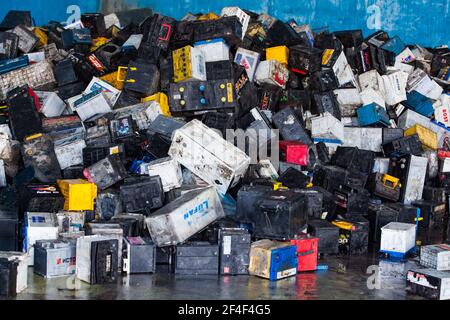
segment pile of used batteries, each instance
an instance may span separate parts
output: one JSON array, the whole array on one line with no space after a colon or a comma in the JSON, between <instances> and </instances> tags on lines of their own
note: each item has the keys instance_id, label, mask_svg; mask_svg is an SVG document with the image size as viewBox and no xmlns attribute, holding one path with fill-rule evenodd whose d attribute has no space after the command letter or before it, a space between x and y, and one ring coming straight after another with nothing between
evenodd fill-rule
<instances>
[{"instance_id":1,"label":"pile of used batteries","mask_svg":"<svg viewBox=\"0 0 450 320\"><path fill-rule=\"evenodd\" d=\"M144 8L109 15L83 14L80 20L67 26L53 21L43 26L33 28L31 12L9 11L0 26L0 251L24 250L28 265L35 265L35 272L48 277L76 273L78 278L90 283L114 282L120 272L136 273L162 270L184 274L251 274L275 280L317 268L317 257L333 254L366 254L370 243L379 244L384 225L395 222L418 225L417 239L424 244L446 240L447 196L450 191L450 90L450 50L446 47L429 48L405 44L398 36L392 37L382 30L364 38L361 30L328 31L276 18L229 6L219 14L188 14L179 21ZM65 268L46 265L51 252L61 255ZM266 260L268 254L279 258Z\"/></svg>"}]
</instances>

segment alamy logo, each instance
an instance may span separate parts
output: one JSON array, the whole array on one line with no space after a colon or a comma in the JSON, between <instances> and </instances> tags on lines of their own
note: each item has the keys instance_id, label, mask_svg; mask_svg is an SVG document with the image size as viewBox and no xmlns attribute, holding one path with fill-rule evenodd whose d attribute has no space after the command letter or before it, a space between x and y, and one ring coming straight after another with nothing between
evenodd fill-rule
<instances>
[{"instance_id":1,"label":"alamy logo","mask_svg":"<svg viewBox=\"0 0 450 320\"><path fill-rule=\"evenodd\" d=\"M372 265L367 268L366 274L370 275L368 278L366 283L369 290L380 290L381 288L381 283L379 275L379 266L377 265Z\"/></svg>"},{"instance_id":2,"label":"alamy logo","mask_svg":"<svg viewBox=\"0 0 450 320\"><path fill-rule=\"evenodd\" d=\"M69 25L78 21L81 19L81 8L77 5L71 5L67 7L66 13L70 15L66 21L66 24Z\"/></svg>"},{"instance_id":3,"label":"alamy logo","mask_svg":"<svg viewBox=\"0 0 450 320\"><path fill-rule=\"evenodd\" d=\"M367 8L367 14L369 14L369 16L367 19L367 28L370 30L380 30L381 28L381 9L378 5L374 4L368 7Z\"/></svg>"}]
</instances>

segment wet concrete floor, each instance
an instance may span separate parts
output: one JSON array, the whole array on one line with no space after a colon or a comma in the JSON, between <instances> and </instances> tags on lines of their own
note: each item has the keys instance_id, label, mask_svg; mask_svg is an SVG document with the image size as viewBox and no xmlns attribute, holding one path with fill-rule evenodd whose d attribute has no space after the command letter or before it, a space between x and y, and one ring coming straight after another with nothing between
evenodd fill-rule
<instances>
[{"instance_id":1,"label":"wet concrete floor","mask_svg":"<svg viewBox=\"0 0 450 320\"><path fill-rule=\"evenodd\" d=\"M162 299L183 300L235 299L254 300L302 300L321 299L330 300L339 299L362 300L390 300L423 299L409 294L405 290L406 283L404 273L409 266L416 262L402 263L394 263L382 260L380 263L378 257L371 254L361 256L343 257L330 257L319 260L319 265L328 265L328 271L322 271L302 273L297 276L273 282L253 276L231 276L227 277L209 276L181 276L165 273L125 276L121 277L117 284L91 286L84 283L75 283L68 277L52 279L45 279L33 273L33 269L29 267L28 289L17 296L17 300L37 300L41 299L56 300L156 300Z\"/></svg>"}]
</instances>

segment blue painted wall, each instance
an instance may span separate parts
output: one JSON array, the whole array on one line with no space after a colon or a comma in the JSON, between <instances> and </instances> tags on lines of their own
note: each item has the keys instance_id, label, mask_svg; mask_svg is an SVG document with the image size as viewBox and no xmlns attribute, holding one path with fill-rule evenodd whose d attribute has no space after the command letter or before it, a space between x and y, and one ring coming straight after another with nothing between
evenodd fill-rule
<instances>
[{"instance_id":1,"label":"blue painted wall","mask_svg":"<svg viewBox=\"0 0 450 320\"><path fill-rule=\"evenodd\" d=\"M266 12L283 20L294 18L300 23L309 23L314 28L327 26L332 30L359 28L363 29L365 36L379 29L387 31L392 35L399 35L406 43L417 43L427 46L434 46L443 44L450 45L450 0L109 0L130 7L151 7L156 11L179 19L187 12L204 12L213 11L220 14L221 7L235 5L258 12ZM4 15L9 9L26 9L31 10L38 25L52 19L62 21L67 20L73 13L77 13L76 7L71 7L76 11L67 10L70 5L79 6L81 12L94 12L102 9L102 0L0 0L0 16Z\"/></svg>"}]
</instances>

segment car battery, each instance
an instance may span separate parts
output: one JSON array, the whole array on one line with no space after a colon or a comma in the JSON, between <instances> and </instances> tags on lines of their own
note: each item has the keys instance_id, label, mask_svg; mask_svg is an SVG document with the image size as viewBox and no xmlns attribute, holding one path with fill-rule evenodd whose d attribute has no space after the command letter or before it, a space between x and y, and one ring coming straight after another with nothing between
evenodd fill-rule
<instances>
[{"instance_id":1,"label":"car battery","mask_svg":"<svg viewBox=\"0 0 450 320\"><path fill-rule=\"evenodd\" d=\"M85 230L87 235L96 235L107 236L118 240L118 270L121 271L122 269L123 239L124 235L124 231L119 223L106 223L94 221L85 224Z\"/></svg>"},{"instance_id":2,"label":"car battery","mask_svg":"<svg viewBox=\"0 0 450 320\"><path fill-rule=\"evenodd\" d=\"M356 255L363 254L367 253L368 249L369 231L369 221L360 214L348 216L343 220L339 220L333 221L333 224L339 227L339 253L345 254Z\"/></svg>"},{"instance_id":3,"label":"car battery","mask_svg":"<svg viewBox=\"0 0 450 320\"><path fill-rule=\"evenodd\" d=\"M109 120L100 116L100 117L92 122L83 122L86 129L85 136L85 140L88 148L93 147L100 147L109 146L112 144L111 139L112 141L111 135L108 124Z\"/></svg>"},{"instance_id":4,"label":"car battery","mask_svg":"<svg viewBox=\"0 0 450 320\"><path fill-rule=\"evenodd\" d=\"M16 58L16 57L18 53L18 48L19 38L17 35L10 32L0 32L0 42L2 49L3 47L2 53L0 53L0 59L3 60Z\"/></svg>"},{"instance_id":5,"label":"car battery","mask_svg":"<svg viewBox=\"0 0 450 320\"><path fill-rule=\"evenodd\" d=\"M269 84L262 84L257 90L257 106L259 109L267 114L278 111L279 102L282 97L282 89L278 86L273 85Z\"/></svg>"},{"instance_id":6,"label":"car battery","mask_svg":"<svg viewBox=\"0 0 450 320\"><path fill-rule=\"evenodd\" d=\"M207 80L206 67L205 55L200 49L188 46L179 49L172 52L173 63L174 73L174 82L176 83L188 80L194 80L205 81Z\"/></svg>"},{"instance_id":7,"label":"car battery","mask_svg":"<svg viewBox=\"0 0 450 320\"><path fill-rule=\"evenodd\" d=\"M77 166L75 166L69 167L63 170L62 171L62 178L65 179L76 179L81 178L83 177L83 173L84 167L81 165Z\"/></svg>"},{"instance_id":8,"label":"car battery","mask_svg":"<svg viewBox=\"0 0 450 320\"><path fill-rule=\"evenodd\" d=\"M31 198L28 204L27 209L28 212L49 212L54 213L58 212L63 209L64 203L64 197L60 196L49 196L47 197L41 196L39 197L35 197Z\"/></svg>"},{"instance_id":9,"label":"car battery","mask_svg":"<svg viewBox=\"0 0 450 320\"><path fill-rule=\"evenodd\" d=\"M129 275L131 274L135 274L152 273L156 272L156 247L153 243L150 238L132 237L124 237L125 245L123 259L123 271Z\"/></svg>"},{"instance_id":10,"label":"car battery","mask_svg":"<svg viewBox=\"0 0 450 320\"><path fill-rule=\"evenodd\" d=\"M309 82L311 89L323 92L334 90L339 88L339 83L333 70L331 69L321 69L323 70L316 71L311 74L309 80Z\"/></svg>"},{"instance_id":11,"label":"car battery","mask_svg":"<svg viewBox=\"0 0 450 320\"><path fill-rule=\"evenodd\" d=\"M14 296L16 292L17 294L20 293L26 289L28 285L28 267L26 259L26 253L10 251L6 252L4 251L0 251L0 261L1 269L10 263L14 265L14 269L17 268L13 274L16 274L16 278L12 279L10 278L11 282L2 280L0 286L0 292L3 292L2 284L8 287L10 286L7 284L15 284L15 293L11 286L11 295ZM3 269L0 273L3 275Z\"/></svg>"},{"instance_id":12,"label":"car battery","mask_svg":"<svg viewBox=\"0 0 450 320\"><path fill-rule=\"evenodd\" d=\"M156 159L159 158L167 157L168 155L168 151L170 147L170 140L159 134L155 133L147 134L148 140L144 142L142 146L143 150Z\"/></svg>"},{"instance_id":13,"label":"car battery","mask_svg":"<svg viewBox=\"0 0 450 320\"><path fill-rule=\"evenodd\" d=\"M403 138L404 134L404 130L401 128L383 128L382 133L382 145L387 144L393 141Z\"/></svg>"},{"instance_id":14,"label":"car battery","mask_svg":"<svg viewBox=\"0 0 450 320\"><path fill-rule=\"evenodd\" d=\"M399 178L402 185L401 191L400 202L405 204L409 204L413 201L418 200L422 198L423 190L426 174L428 159L424 157L420 157L411 155L396 159L392 158L390 162L389 171L389 175Z\"/></svg>"},{"instance_id":15,"label":"car battery","mask_svg":"<svg viewBox=\"0 0 450 320\"><path fill-rule=\"evenodd\" d=\"M25 87L17 90L13 94L9 93L7 104L9 108L8 109L10 125L13 136L16 140L22 141L26 137L33 134L40 133L42 130L42 123L39 117L39 115L36 109L36 103L29 88Z\"/></svg>"},{"instance_id":16,"label":"car battery","mask_svg":"<svg viewBox=\"0 0 450 320\"><path fill-rule=\"evenodd\" d=\"M127 176L127 172L118 154L114 154L106 157L95 164L89 167L84 170L84 175L89 182L94 182L101 191L109 187L122 180Z\"/></svg>"},{"instance_id":17,"label":"car battery","mask_svg":"<svg viewBox=\"0 0 450 320\"><path fill-rule=\"evenodd\" d=\"M89 29L91 32L92 37L95 38L101 37L106 35L106 31L105 18L103 14L99 13L87 13L81 15L81 21L84 27Z\"/></svg>"},{"instance_id":18,"label":"car battery","mask_svg":"<svg viewBox=\"0 0 450 320\"><path fill-rule=\"evenodd\" d=\"M53 143L49 137L41 134L27 137L22 146L22 154L25 167L33 167L34 171L34 177L41 182L47 183L48 182L53 182L57 179L61 178L61 171L54 149Z\"/></svg>"},{"instance_id":19,"label":"car battery","mask_svg":"<svg viewBox=\"0 0 450 320\"><path fill-rule=\"evenodd\" d=\"M297 251L297 247L288 243L268 240L262 240L252 243L250 251L250 257L249 274L274 281L296 275L298 267Z\"/></svg>"},{"instance_id":20,"label":"car battery","mask_svg":"<svg viewBox=\"0 0 450 320\"><path fill-rule=\"evenodd\" d=\"M300 45L297 45L290 48L289 59L289 66L291 70L302 75L312 74L314 72L319 70L321 66L322 62L322 50L315 48L311 48Z\"/></svg>"},{"instance_id":21,"label":"car battery","mask_svg":"<svg viewBox=\"0 0 450 320\"><path fill-rule=\"evenodd\" d=\"M337 189L342 185L346 185L348 178L348 171L342 168L335 166L319 166L314 175L314 181L313 179L314 184L323 188L333 193Z\"/></svg>"},{"instance_id":22,"label":"car battery","mask_svg":"<svg viewBox=\"0 0 450 320\"><path fill-rule=\"evenodd\" d=\"M318 249L319 238L309 236L309 235L302 234L297 236L294 240L291 240L291 244L295 245L297 248L298 268L298 272L313 271L317 270Z\"/></svg>"},{"instance_id":23,"label":"car battery","mask_svg":"<svg viewBox=\"0 0 450 320\"><path fill-rule=\"evenodd\" d=\"M220 39L214 39L198 42L194 44L194 47L201 50L204 55L206 63L210 62L227 61L230 59L229 53L230 51L229 47L224 40L219 38Z\"/></svg>"},{"instance_id":24,"label":"car battery","mask_svg":"<svg viewBox=\"0 0 450 320\"><path fill-rule=\"evenodd\" d=\"M316 142L330 142L341 143L346 140L344 140L344 127L343 123L336 118L329 112L326 112L318 116L311 118L311 135L315 143Z\"/></svg>"},{"instance_id":25,"label":"car battery","mask_svg":"<svg viewBox=\"0 0 450 320\"><path fill-rule=\"evenodd\" d=\"M259 200L256 206L256 210L248 212L245 214L253 224L253 236L260 238L265 238L283 240L289 240L293 238L306 227L308 217L308 213L305 209L304 201L304 196L296 192L289 190L284 191L270 191L264 194L264 198Z\"/></svg>"},{"instance_id":26,"label":"car battery","mask_svg":"<svg viewBox=\"0 0 450 320\"><path fill-rule=\"evenodd\" d=\"M207 79L208 81L212 80L233 79L234 79L234 67L231 61L227 60L223 60L219 61L211 62L206 62L206 69Z\"/></svg>"},{"instance_id":27,"label":"car battery","mask_svg":"<svg viewBox=\"0 0 450 320\"><path fill-rule=\"evenodd\" d=\"M383 151L386 156L392 156L397 157L410 154L417 155L422 155L423 151L422 145L417 134L413 134L415 135L406 136L402 138L398 139L382 145Z\"/></svg>"},{"instance_id":28,"label":"car battery","mask_svg":"<svg viewBox=\"0 0 450 320\"><path fill-rule=\"evenodd\" d=\"M211 110L225 110L234 111L237 106L237 102L234 87L233 80L227 79L220 80L210 81L206 82L192 81L175 84L171 84L169 98L171 110L173 114L201 112Z\"/></svg>"},{"instance_id":29,"label":"car battery","mask_svg":"<svg viewBox=\"0 0 450 320\"><path fill-rule=\"evenodd\" d=\"M110 130L112 137L113 142L119 142L129 140L134 138L136 133L137 129L134 121L131 115L130 116L118 118L110 121Z\"/></svg>"},{"instance_id":30,"label":"car battery","mask_svg":"<svg viewBox=\"0 0 450 320\"><path fill-rule=\"evenodd\" d=\"M420 226L427 229L432 230L432 229L442 227L443 222L443 218L446 212L445 207L446 207L445 203L438 203L430 201L424 200L417 200L412 202L413 206L420 209L420 215L423 220L421 220Z\"/></svg>"},{"instance_id":31,"label":"car battery","mask_svg":"<svg viewBox=\"0 0 450 320\"><path fill-rule=\"evenodd\" d=\"M450 273L443 271L439 271L431 269L427 269L410 269L407 273L407 278L406 276L407 283L406 290L411 293L430 299L437 300L450 300Z\"/></svg>"},{"instance_id":32,"label":"car battery","mask_svg":"<svg viewBox=\"0 0 450 320\"><path fill-rule=\"evenodd\" d=\"M158 115L154 121L150 124L147 134L148 136L152 136L153 134L157 134L168 141L172 141L172 136L175 131L180 129L187 124L184 121L167 116L162 115Z\"/></svg>"},{"instance_id":33,"label":"car battery","mask_svg":"<svg viewBox=\"0 0 450 320\"><path fill-rule=\"evenodd\" d=\"M97 196L97 186L93 183L91 183L81 179L77 179L73 180L57 180L58 186L65 199L64 210L71 211L82 211L86 210L90 211L94 210L94 202Z\"/></svg>"},{"instance_id":34,"label":"car battery","mask_svg":"<svg viewBox=\"0 0 450 320\"><path fill-rule=\"evenodd\" d=\"M156 14L153 16L148 18L141 24L139 34L140 32L142 38L140 41L140 45L135 47L138 49L138 58L149 63L157 63L159 58L167 51L171 39L174 35L176 21L169 17Z\"/></svg>"},{"instance_id":35,"label":"car battery","mask_svg":"<svg viewBox=\"0 0 450 320\"><path fill-rule=\"evenodd\" d=\"M251 16L244 10L243 10L238 7L224 7L221 12L221 17L224 17L235 16L238 18L242 25L242 38L243 40L247 32L249 24L251 20Z\"/></svg>"},{"instance_id":36,"label":"car battery","mask_svg":"<svg viewBox=\"0 0 450 320\"><path fill-rule=\"evenodd\" d=\"M290 24L277 19L270 24L270 26L267 31L267 38L265 42L267 47L285 45L289 47L300 44L303 44L305 41L294 29Z\"/></svg>"},{"instance_id":37,"label":"car battery","mask_svg":"<svg viewBox=\"0 0 450 320\"><path fill-rule=\"evenodd\" d=\"M299 189L293 190L303 195L305 204L305 209L309 218L321 218L323 211L323 203L324 195L321 191L309 189Z\"/></svg>"},{"instance_id":38,"label":"car battery","mask_svg":"<svg viewBox=\"0 0 450 320\"><path fill-rule=\"evenodd\" d=\"M41 240L36 242L34 249L34 272L46 278L50 278L70 275L75 274L76 260L76 241L48 240Z\"/></svg>"},{"instance_id":39,"label":"car battery","mask_svg":"<svg viewBox=\"0 0 450 320\"><path fill-rule=\"evenodd\" d=\"M357 147L344 147L338 146L335 153L332 158L332 163L340 167L353 171L355 170L366 174L370 174L372 172L375 155L375 152L367 150L358 149Z\"/></svg>"},{"instance_id":40,"label":"car battery","mask_svg":"<svg viewBox=\"0 0 450 320\"><path fill-rule=\"evenodd\" d=\"M280 135L283 140L288 141L298 141L305 144L310 145L312 144L311 138L310 138L297 114L294 109L289 107L284 109L273 115L272 120L274 126L280 130Z\"/></svg>"},{"instance_id":41,"label":"car battery","mask_svg":"<svg viewBox=\"0 0 450 320\"><path fill-rule=\"evenodd\" d=\"M422 246L420 252L420 264L425 267L434 269L440 271L450 271L450 246L447 244L437 244L435 245Z\"/></svg>"},{"instance_id":42,"label":"car battery","mask_svg":"<svg viewBox=\"0 0 450 320\"><path fill-rule=\"evenodd\" d=\"M126 178L123 185L120 188L120 192L123 205L127 212L148 212L162 207L164 203L164 195L162 182L160 176L138 176L134 177Z\"/></svg>"},{"instance_id":43,"label":"car battery","mask_svg":"<svg viewBox=\"0 0 450 320\"><path fill-rule=\"evenodd\" d=\"M369 241L373 243L380 243L381 237L381 228L390 223L391 222L397 222L399 217L399 212L383 204L374 204L370 203L368 209L367 219L369 220L369 228L370 226L369 235Z\"/></svg>"},{"instance_id":44,"label":"car battery","mask_svg":"<svg viewBox=\"0 0 450 320\"><path fill-rule=\"evenodd\" d=\"M399 181L399 179L387 174L375 173L370 176L368 186L368 190L375 196L395 202L399 200L400 196L401 188Z\"/></svg>"},{"instance_id":45,"label":"car battery","mask_svg":"<svg viewBox=\"0 0 450 320\"><path fill-rule=\"evenodd\" d=\"M160 247L175 245L183 242L206 227L213 222L225 216L221 202L216 190L212 186L191 191L183 195L152 214L146 219L146 223L151 236L156 245Z\"/></svg>"},{"instance_id":46,"label":"car battery","mask_svg":"<svg viewBox=\"0 0 450 320\"><path fill-rule=\"evenodd\" d=\"M387 113L384 108L380 106L375 103L371 103L373 104L363 106L357 109L358 121L360 126L389 126L391 125L389 117Z\"/></svg>"},{"instance_id":47,"label":"car battery","mask_svg":"<svg viewBox=\"0 0 450 320\"><path fill-rule=\"evenodd\" d=\"M182 128L174 132L173 142L169 151L170 156L205 181L216 187L219 192L224 194L231 187L237 184L244 175L250 163L250 158L242 151L224 139L216 132L197 120L193 120ZM209 163L207 167L192 166L200 157L202 162Z\"/></svg>"},{"instance_id":48,"label":"car battery","mask_svg":"<svg viewBox=\"0 0 450 320\"><path fill-rule=\"evenodd\" d=\"M119 213L111 218L110 222L115 224L119 224L122 230L125 237L138 237L146 233L145 220L145 216L141 214L131 213Z\"/></svg>"},{"instance_id":49,"label":"car battery","mask_svg":"<svg viewBox=\"0 0 450 320\"><path fill-rule=\"evenodd\" d=\"M90 29L86 28L81 28L79 29L70 29L66 30L61 33L62 45L65 50L73 48L82 49L82 51L86 51L92 44L92 40L91 33Z\"/></svg>"},{"instance_id":50,"label":"car battery","mask_svg":"<svg viewBox=\"0 0 450 320\"><path fill-rule=\"evenodd\" d=\"M66 140L55 141L54 148L55 153L59 163L61 170L63 170L69 167L78 165L83 164L83 150L86 146L85 140L74 137Z\"/></svg>"},{"instance_id":51,"label":"car battery","mask_svg":"<svg viewBox=\"0 0 450 320\"><path fill-rule=\"evenodd\" d=\"M283 45L282 46L270 47L266 49L266 59L269 60L276 60L280 63L286 66L288 65L289 53L289 48Z\"/></svg>"},{"instance_id":52,"label":"car battery","mask_svg":"<svg viewBox=\"0 0 450 320\"><path fill-rule=\"evenodd\" d=\"M95 205L95 209L96 213L101 221L109 221L113 217L123 212L122 207L122 203L119 192L114 191L112 192L103 192L98 194Z\"/></svg>"},{"instance_id":53,"label":"car battery","mask_svg":"<svg viewBox=\"0 0 450 320\"><path fill-rule=\"evenodd\" d=\"M238 49L235 56L234 63L243 67L246 71L249 81L253 81L254 78L257 70L258 65L260 61L260 53L256 52L242 48L238 48Z\"/></svg>"},{"instance_id":54,"label":"car battery","mask_svg":"<svg viewBox=\"0 0 450 320\"><path fill-rule=\"evenodd\" d=\"M185 20L181 20L176 22L173 35L170 43L170 47L176 49L190 44L193 43L194 33L194 29L195 23L192 21Z\"/></svg>"},{"instance_id":55,"label":"car battery","mask_svg":"<svg viewBox=\"0 0 450 320\"><path fill-rule=\"evenodd\" d=\"M341 185L339 188L334 190L337 213L340 214L360 214L364 215L367 214L370 195L368 191L364 189L354 189L350 187Z\"/></svg>"},{"instance_id":56,"label":"car battery","mask_svg":"<svg viewBox=\"0 0 450 320\"><path fill-rule=\"evenodd\" d=\"M307 166L309 162L310 153L309 146L301 143L297 141L280 141L280 145L281 158L285 161L291 163L297 164L303 166Z\"/></svg>"},{"instance_id":57,"label":"car battery","mask_svg":"<svg viewBox=\"0 0 450 320\"><path fill-rule=\"evenodd\" d=\"M423 195L423 200L424 200L436 203L445 203L446 201L446 195L445 188L441 188L428 186L424 186Z\"/></svg>"},{"instance_id":58,"label":"car battery","mask_svg":"<svg viewBox=\"0 0 450 320\"><path fill-rule=\"evenodd\" d=\"M414 224L403 223L395 222L391 222L381 228L381 237L380 252L388 254L395 257L397 255L405 255L413 249L415 248L416 242L416 225Z\"/></svg>"},{"instance_id":59,"label":"car battery","mask_svg":"<svg viewBox=\"0 0 450 320\"><path fill-rule=\"evenodd\" d=\"M327 112L334 116L337 119L341 121L342 115L336 96L333 91L329 91L325 92L315 92L313 95L313 102L311 110L313 114L321 114Z\"/></svg>"},{"instance_id":60,"label":"car battery","mask_svg":"<svg viewBox=\"0 0 450 320\"><path fill-rule=\"evenodd\" d=\"M118 273L118 240L108 236L100 236L88 236L77 238L76 255L76 274L77 278L92 285L97 284L115 283L117 281Z\"/></svg>"},{"instance_id":61,"label":"car battery","mask_svg":"<svg viewBox=\"0 0 450 320\"><path fill-rule=\"evenodd\" d=\"M147 174L150 176L160 176L163 187L164 192L168 192L173 189L181 187L183 180L182 174L181 167L179 163L169 157L156 160L149 163L142 164L140 170L140 174Z\"/></svg>"},{"instance_id":62,"label":"car battery","mask_svg":"<svg viewBox=\"0 0 450 320\"><path fill-rule=\"evenodd\" d=\"M119 143L120 144L109 144L109 146L95 147L87 147L83 149L83 163L84 167L89 167L102 160L106 158L107 156L117 154L124 155L125 149L123 144Z\"/></svg>"},{"instance_id":63,"label":"car battery","mask_svg":"<svg viewBox=\"0 0 450 320\"><path fill-rule=\"evenodd\" d=\"M278 86L284 89L286 85L289 78L289 72L287 68L276 60L267 60L259 63L255 75L255 81L259 84L268 84Z\"/></svg>"},{"instance_id":64,"label":"car battery","mask_svg":"<svg viewBox=\"0 0 450 320\"><path fill-rule=\"evenodd\" d=\"M132 61L129 65L127 71L126 76L124 80L124 88L127 92L131 92L142 98L153 95L159 91L159 87L160 75L159 71L156 65L152 64L143 63Z\"/></svg>"},{"instance_id":65,"label":"car battery","mask_svg":"<svg viewBox=\"0 0 450 320\"><path fill-rule=\"evenodd\" d=\"M77 113L81 120L85 121L95 116L100 114L104 114L112 111L112 107L109 100L106 96L102 91L98 90L84 95L79 99L75 101L72 110Z\"/></svg>"},{"instance_id":66,"label":"car battery","mask_svg":"<svg viewBox=\"0 0 450 320\"><path fill-rule=\"evenodd\" d=\"M86 212L82 211L60 211L56 216L58 221L58 225L60 233L68 233L66 234L74 233L78 233L83 230L86 219Z\"/></svg>"},{"instance_id":67,"label":"car battery","mask_svg":"<svg viewBox=\"0 0 450 320\"><path fill-rule=\"evenodd\" d=\"M364 39L362 30L358 29L359 30L350 30L336 31L332 33L341 41L341 42L345 48L351 48L360 46L363 42Z\"/></svg>"},{"instance_id":68,"label":"car battery","mask_svg":"<svg viewBox=\"0 0 450 320\"><path fill-rule=\"evenodd\" d=\"M333 90L333 92L336 98L342 117L355 117L357 108L363 104L368 104L368 102L365 102L363 99L364 96L361 95L358 89L354 88L341 88Z\"/></svg>"},{"instance_id":69,"label":"car battery","mask_svg":"<svg viewBox=\"0 0 450 320\"><path fill-rule=\"evenodd\" d=\"M9 72L0 76L0 99L6 99L8 92L18 87L27 85L31 88L36 89L41 89L43 90L47 88L50 89L54 85L56 81L53 72L53 67L49 62L45 61L43 62L35 63L23 68Z\"/></svg>"},{"instance_id":70,"label":"car battery","mask_svg":"<svg viewBox=\"0 0 450 320\"><path fill-rule=\"evenodd\" d=\"M39 112L43 114L47 118L53 118L60 117L66 108L66 105L62 99L54 92L34 91L39 98L40 108ZM48 119L44 119L42 123L44 129L44 121Z\"/></svg>"},{"instance_id":71,"label":"car battery","mask_svg":"<svg viewBox=\"0 0 450 320\"><path fill-rule=\"evenodd\" d=\"M412 205L405 205L399 202L393 203L386 202L385 205L391 209L395 210L398 214L398 222L409 223L415 223L417 222L417 218L418 212L417 207L416 207ZM422 223L421 221L423 220L419 220L419 225L420 227Z\"/></svg>"},{"instance_id":72,"label":"car battery","mask_svg":"<svg viewBox=\"0 0 450 320\"><path fill-rule=\"evenodd\" d=\"M25 221L26 225L30 227L49 227L56 226L57 224L57 218L55 213L47 212L27 212L26 214Z\"/></svg>"},{"instance_id":73,"label":"car battery","mask_svg":"<svg viewBox=\"0 0 450 320\"><path fill-rule=\"evenodd\" d=\"M318 161L322 164L329 164L331 161L331 159L328 148L324 142L319 142L315 144L317 152Z\"/></svg>"},{"instance_id":74,"label":"car battery","mask_svg":"<svg viewBox=\"0 0 450 320\"><path fill-rule=\"evenodd\" d=\"M220 248L219 259L220 275L247 275L250 261L249 254L250 256L251 236L246 229L230 228L221 228L218 235Z\"/></svg>"},{"instance_id":75,"label":"car battery","mask_svg":"<svg viewBox=\"0 0 450 320\"><path fill-rule=\"evenodd\" d=\"M24 252L27 252L27 262L29 266L34 266L34 244L39 240L55 240L58 238L59 230L58 226L56 226L56 215L54 214L51 215L47 214L47 223L45 220L44 213L40 213L36 214L32 213L27 213L27 215L30 215L31 219L27 219L27 221L31 220L32 225L27 225L24 230L23 249ZM34 215L36 221L32 221Z\"/></svg>"},{"instance_id":76,"label":"car battery","mask_svg":"<svg viewBox=\"0 0 450 320\"><path fill-rule=\"evenodd\" d=\"M175 263L174 270L175 274L186 275L217 275L219 271L219 246L215 244L211 244L207 242L187 242L187 243L176 246L175 257Z\"/></svg>"},{"instance_id":77,"label":"car battery","mask_svg":"<svg viewBox=\"0 0 450 320\"><path fill-rule=\"evenodd\" d=\"M284 186L291 189L300 188L305 188L309 185L311 181L311 177L308 176L302 172L296 169L291 167L286 170L283 174L282 173L278 179L278 181Z\"/></svg>"},{"instance_id":78,"label":"car battery","mask_svg":"<svg viewBox=\"0 0 450 320\"><path fill-rule=\"evenodd\" d=\"M343 146L357 147L361 149L368 150L376 152L381 152L382 138L382 128L352 127L344 127L344 137Z\"/></svg>"},{"instance_id":79,"label":"car battery","mask_svg":"<svg viewBox=\"0 0 450 320\"><path fill-rule=\"evenodd\" d=\"M56 91L58 95L62 100L66 101L69 106L70 110L69 109L71 115L73 112L73 102L77 101L77 98L81 98L80 94L82 93L85 86L84 82L79 81L74 83L73 83L60 87L58 87Z\"/></svg>"},{"instance_id":80,"label":"car battery","mask_svg":"<svg viewBox=\"0 0 450 320\"><path fill-rule=\"evenodd\" d=\"M0 75L3 74L28 66L30 61L29 60L28 56L23 56L18 58L10 59L0 60Z\"/></svg>"},{"instance_id":81,"label":"car battery","mask_svg":"<svg viewBox=\"0 0 450 320\"><path fill-rule=\"evenodd\" d=\"M83 92L83 94L86 94L94 92L101 90L109 102L112 107L116 105L117 102L121 95L121 91L117 89L108 83L96 77L93 77L86 88Z\"/></svg>"},{"instance_id":82,"label":"car battery","mask_svg":"<svg viewBox=\"0 0 450 320\"><path fill-rule=\"evenodd\" d=\"M228 129L232 129L233 124L234 120L234 117L227 113L223 112L215 112L211 111L204 114L203 113L202 119L202 123L203 123L210 128L218 130L224 135L222 136L226 136L226 130Z\"/></svg>"},{"instance_id":83,"label":"car battery","mask_svg":"<svg viewBox=\"0 0 450 320\"><path fill-rule=\"evenodd\" d=\"M264 160L260 160L256 168L256 170L260 177L263 178L276 180L279 176L278 171L274 166L271 161L267 159L262 159Z\"/></svg>"},{"instance_id":84,"label":"car battery","mask_svg":"<svg viewBox=\"0 0 450 320\"><path fill-rule=\"evenodd\" d=\"M211 20L199 21L194 24L194 36L193 38L194 42L209 40L209 39L222 38L231 46L239 44L243 38L244 33L242 24L237 16L231 16L227 17L222 17L216 20Z\"/></svg>"},{"instance_id":85,"label":"car battery","mask_svg":"<svg viewBox=\"0 0 450 320\"><path fill-rule=\"evenodd\" d=\"M269 191L273 190L273 185L271 182L270 185L245 185L239 189L237 197L236 220L247 223L250 223L253 212L257 210L257 204L263 199L265 194Z\"/></svg>"},{"instance_id":86,"label":"car battery","mask_svg":"<svg viewBox=\"0 0 450 320\"><path fill-rule=\"evenodd\" d=\"M18 251L18 241L19 219L17 207L12 197L9 193L6 188L3 188L4 191L0 193L0 200L2 200L0 207L0 251Z\"/></svg>"},{"instance_id":87,"label":"car battery","mask_svg":"<svg viewBox=\"0 0 450 320\"><path fill-rule=\"evenodd\" d=\"M402 102L402 104L406 106L407 108L427 117L431 117L434 114L433 101L427 97L416 91L411 91L411 92L407 94L407 100Z\"/></svg>"},{"instance_id":88,"label":"car battery","mask_svg":"<svg viewBox=\"0 0 450 320\"><path fill-rule=\"evenodd\" d=\"M16 297L17 293L17 289L18 267L18 262L14 260L9 262L9 259L4 258L0 258L0 297L4 298L9 299Z\"/></svg>"},{"instance_id":89,"label":"car battery","mask_svg":"<svg viewBox=\"0 0 450 320\"><path fill-rule=\"evenodd\" d=\"M429 129L424 127L419 124L416 124L416 125L404 131L404 135L406 136L417 135L420 141L424 147L434 150L438 150L438 142L436 133Z\"/></svg>"},{"instance_id":90,"label":"car battery","mask_svg":"<svg viewBox=\"0 0 450 320\"><path fill-rule=\"evenodd\" d=\"M39 42L39 40L32 31L29 30L26 26L22 25L17 25L12 31L12 33L17 35L19 37L18 48L21 52L25 53L29 53L35 49Z\"/></svg>"},{"instance_id":91,"label":"car battery","mask_svg":"<svg viewBox=\"0 0 450 320\"><path fill-rule=\"evenodd\" d=\"M61 87L78 81L73 65L72 61L69 59L64 59L56 64L54 70L55 76L58 86L60 86Z\"/></svg>"}]
</instances>

